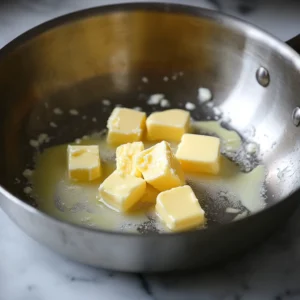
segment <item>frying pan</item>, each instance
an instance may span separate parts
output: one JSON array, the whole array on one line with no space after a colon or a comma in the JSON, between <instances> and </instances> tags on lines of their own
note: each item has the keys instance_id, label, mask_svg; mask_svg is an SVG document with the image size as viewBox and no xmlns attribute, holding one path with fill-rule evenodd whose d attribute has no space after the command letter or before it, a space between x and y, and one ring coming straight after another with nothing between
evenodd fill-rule
<instances>
[{"instance_id":1,"label":"frying pan","mask_svg":"<svg viewBox=\"0 0 300 300\"><path fill-rule=\"evenodd\" d=\"M219 13L199 8L173 4L135 3L89 9L61 17L41 25L25 33L0 50L0 120L1 128L0 157L1 207L20 228L35 239L71 259L87 264L116 270L152 272L178 270L199 267L225 259L262 240L287 219L297 206L300 168L300 144L299 131L300 113L298 109L300 90L300 58L294 50L263 31L241 21ZM217 223L204 230L172 234L139 234L99 230L71 224L55 219L39 211L34 202L24 194L24 180L21 175L24 169L32 167L34 151L27 141L44 132L52 138L47 147L71 141L90 132L104 128L110 111L104 109L101 100L105 98L128 107L140 106L149 113L149 106L145 106L145 95L161 92L169 95L172 107L178 107L181 101L187 101L197 104L197 109L191 113L194 119L205 120L207 116L213 117L212 112L206 110L197 102L197 90L200 86L208 87L214 94L214 102L231 120L230 126L242 134L250 128L254 133L252 141L259 144L262 162L266 167L267 204L265 209L244 219L229 223L224 222L221 212ZM67 115L58 118L58 128L49 127L55 106L64 110L79 109L88 116L97 115L98 122L81 122ZM185 72L179 84L175 81L163 82L162 77L179 71ZM149 82L141 87L142 76L149 78ZM299 47L299 37L288 43Z\"/></svg>"}]
</instances>

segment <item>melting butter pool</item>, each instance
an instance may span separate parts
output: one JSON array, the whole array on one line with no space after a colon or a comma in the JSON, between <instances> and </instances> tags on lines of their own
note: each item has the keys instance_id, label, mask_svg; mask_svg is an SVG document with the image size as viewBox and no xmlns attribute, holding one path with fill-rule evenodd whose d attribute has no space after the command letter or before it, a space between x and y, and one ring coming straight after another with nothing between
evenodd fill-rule
<instances>
[{"instance_id":1,"label":"melting butter pool","mask_svg":"<svg viewBox=\"0 0 300 300\"><path fill-rule=\"evenodd\" d=\"M95 134L79 142L83 144L99 144L104 176L100 179L90 183L74 183L69 180L67 172L67 145L61 145L47 149L37 156L35 169L31 178L32 190L32 196L36 199L39 209L52 216L69 222L106 230L138 232L157 231L168 231L156 218L152 207L128 214L121 214L109 209L98 200L98 188L100 184L115 168L115 148L108 146L105 141L105 136ZM265 204L263 191L265 175L265 171L262 165L256 166L251 172L243 173L240 166L223 156L221 172L218 176L210 176L190 174L186 174L187 182L193 189L207 213L209 221L223 223L213 209L231 215L231 219L238 218L257 211L263 208ZM193 128L196 133L207 133L221 137L223 151L230 156L238 151L243 151L244 147L240 138L236 132L227 130L221 127L218 122L194 122ZM237 161L242 166L246 161ZM172 144L172 149L176 149L177 145ZM146 147L152 146L146 143ZM239 155L238 158L246 155Z\"/></svg>"}]
</instances>

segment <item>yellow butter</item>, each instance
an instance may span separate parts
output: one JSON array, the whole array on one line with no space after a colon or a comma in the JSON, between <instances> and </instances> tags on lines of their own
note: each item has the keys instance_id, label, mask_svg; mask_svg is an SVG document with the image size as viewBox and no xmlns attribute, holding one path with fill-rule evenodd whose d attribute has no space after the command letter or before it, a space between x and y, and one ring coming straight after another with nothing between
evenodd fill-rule
<instances>
[{"instance_id":1,"label":"yellow butter","mask_svg":"<svg viewBox=\"0 0 300 300\"><path fill-rule=\"evenodd\" d=\"M140 112L132 109L125 108L121 108L117 107L113 111L108 120L107 126L108 130L107 143L115 145L120 145L126 143L133 142L141 140L145 129L146 114L144 112Z\"/></svg>"},{"instance_id":2,"label":"yellow butter","mask_svg":"<svg viewBox=\"0 0 300 300\"><path fill-rule=\"evenodd\" d=\"M156 199L157 197L160 192L156 189L151 186L152 185L147 184L146 190L144 194L140 200L140 202L145 203L154 204L156 203Z\"/></svg>"},{"instance_id":3,"label":"yellow butter","mask_svg":"<svg viewBox=\"0 0 300 300\"><path fill-rule=\"evenodd\" d=\"M122 212L126 212L134 205L139 201L144 194L146 189L146 183L143 179L127 174L121 173L123 172L114 171L111 175L106 178L99 188L99 192L101 201L109 207L117 211Z\"/></svg>"},{"instance_id":4,"label":"yellow butter","mask_svg":"<svg viewBox=\"0 0 300 300\"><path fill-rule=\"evenodd\" d=\"M68 154L68 170L69 178L75 181L91 181L96 179L101 176L101 164L99 152L99 147L93 145L85 146L81 146L69 145L67 150Z\"/></svg>"},{"instance_id":5,"label":"yellow butter","mask_svg":"<svg viewBox=\"0 0 300 300\"><path fill-rule=\"evenodd\" d=\"M136 155L142 151L144 150L144 144L141 142L136 142L132 143L129 143L119 146L116 151L116 160L117 170L124 173L132 175L137 177L141 177L141 172L137 169L136 162Z\"/></svg>"},{"instance_id":6,"label":"yellow butter","mask_svg":"<svg viewBox=\"0 0 300 300\"><path fill-rule=\"evenodd\" d=\"M170 146L167 142L163 141L154 146L139 153L136 158L137 166L146 181L156 189L162 191L185 184L184 174L180 165L180 164L172 152Z\"/></svg>"},{"instance_id":7,"label":"yellow butter","mask_svg":"<svg viewBox=\"0 0 300 300\"><path fill-rule=\"evenodd\" d=\"M169 141L180 142L181 138L183 134L189 132L190 120L190 113L186 111L179 109L172 109L159 112L155 112L150 115L146 120L147 132L147 139L149 140L158 141L165 140Z\"/></svg>"},{"instance_id":8,"label":"yellow butter","mask_svg":"<svg viewBox=\"0 0 300 300\"><path fill-rule=\"evenodd\" d=\"M147 184L145 193L144 194L141 198L132 208L133 211L146 209L152 206L156 203L156 199L158 195L160 192L151 186L152 185Z\"/></svg>"},{"instance_id":9,"label":"yellow butter","mask_svg":"<svg viewBox=\"0 0 300 300\"><path fill-rule=\"evenodd\" d=\"M205 173L212 174L218 174L220 170L220 139L215 137L201 135L191 134L185 134L182 138L181 142L178 147L176 154L177 158L180 162L184 171L191 172Z\"/></svg>"},{"instance_id":10,"label":"yellow butter","mask_svg":"<svg viewBox=\"0 0 300 300\"><path fill-rule=\"evenodd\" d=\"M158 195L156 204L155 208L156 212L159 217L168 228L173 231L182 231L190 229L195 228L205 223L205 219L204 212L199 203L191 187L186 185L187 186L177 187L172 189L164 192L162 192Z\"/></svg>"}]
</instances>

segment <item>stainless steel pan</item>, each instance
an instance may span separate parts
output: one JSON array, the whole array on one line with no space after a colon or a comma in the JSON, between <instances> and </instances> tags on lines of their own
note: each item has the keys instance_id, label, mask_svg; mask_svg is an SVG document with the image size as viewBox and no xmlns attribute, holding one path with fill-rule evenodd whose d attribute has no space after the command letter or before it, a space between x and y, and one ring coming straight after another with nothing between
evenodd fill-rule
<instances>
[{"instance_id":1,"label":"stainless steel pan","mask_svg":"<svg viewBox=\"0 0 300 300\"><path fill-rule=\"evenodd\" d=\"M288 46L253 26L219 13L188 6L187 5L153 4L126 4L95 8L64 16L41 25L20 36L0 51L0 121L1 207L23 230L35 239L71 259L95 266L124 271L167 271L198 267L218 261L243 250L263 239L292 213L299 201L297 191L300 186L300 145L299 130L300 114L296 109L300 102L300 56ZM99 99L106 97L126 106L140 106L146 109L143 94L155 93L159 90L168 93L174 107L183 99L196 103L196 93L199 85L206 86L213 91L214 101L225 113L230 115L232 127L241 133L250 128L255 129L254 142L258 143L267 169L267 207L263 211L239 221L225 224L220 214L218 223L205 230L176 234L150 234L144 235L96 230L68 224L50 217L39 211L24 195L22 183L15 183L15 177L19 178L22 171L32 163L33 152L28 143L30 138L46 132L53 138L49 145L68 142L91 131L104 128L109 112L104 110ZM59 126L59 130L48 126L53 116L50 112L58 106L64 109L79 108L87 114L98 114L98 123L74 123L72 118L64 116ZM167 85L160 79L165 75L179 70L185 73L181 84L171 80ZM142 75L152 79L140 92L138 88ZM200 106L193 114L194 119L203 119L206 113ZM278 178L278 172L287 168L288 172ZM46 100L49 106L46 110L44 105Z\"/></svg>"}]
</instances>

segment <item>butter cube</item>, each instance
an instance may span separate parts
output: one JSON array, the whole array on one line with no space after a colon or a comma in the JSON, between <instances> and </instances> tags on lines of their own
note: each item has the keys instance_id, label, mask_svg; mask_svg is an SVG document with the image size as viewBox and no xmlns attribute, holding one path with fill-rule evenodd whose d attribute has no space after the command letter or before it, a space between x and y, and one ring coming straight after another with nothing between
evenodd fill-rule
<instances>
[{"instance_id":1,"label":"butter cube","mask_svg":"<svg viewBox=\"0 0 300 300\"><path fill-rule=\"evenodd\" d=\"M147 184L146 190L144 194L140 200L141 203L145 203L154 204L156 203L156 199L158 195L160 192L156 189L151 186L152 185Z\"/></svg>"},{"instance_id":2,"label":"butter cube","mask_svg":"<svg viewBox=\"0 0 300 300\"><path fill-rule=\"evenodd\" d=\"M67 150L68 152L68 168L69 178L76 181L91 181L96 179L101 176L101 165L99 151L99 147L95 145L81 146L69 145Z\"/></svg>"},{"instance_id":3,"label":"butter cube","mask_svg":"<svg viewBox=\"0 0 300 300\"><path fill-rule=\"evenodd\" d=\"M183 134L189 132L190 120L190 113L186 111L179 109L172 109L159 112L155 112L150 115L146 120L147 132L147 139L149 140L158 141L165 140L169 141L180 142L181 138Z\"/></svg>"},{"instance_id":4,"label":"butter cube","mask_svg":"<svg viewBox=\"0 0 300 300\"><path fill-rule=\"evenodd\" d=\"M119 145L130 142L141 141L145 127L146 115L144 112L140 112L132 109L125 108L121 108L117 107L113 111L108 120L107 126L108 130L107 143L115 145Z\"/></svg>"},{"instance_id":5,"label":"butter cube","mask_svg":"<svg viewBox=\"0 0 300 300\"><path fill-rule=\"evenodd\" d=\"M173 189L163 192L158 195L156 204L155 208L156 212L159 217L168 228L173 231L182 231L194 228L204 224L205 220L204 212L201 207L193 191L190 186L185 185L185 186L173 188Z\"/></svg>"},{"instance_id":6,"label":"butter cube","mask_svg":"<svg viewBox=\"0 0 300 300\"><path fill-rule=\"evenodd\" d=\"M139 169L147 183L153 186L156 190L162 191L185 184L184 174L180 165L180 164L173 154L169 144L167 142L163 141L150 148L145 150L138 154L136 158L137 168Z\"/></svg>"},{"instance_id":7,"label":"butter cube","mask_svg":"<svg viewBox=\"0 0 300 300\"><path fill-rule=\"evenodd\" d=\"M106 178L99 188L99 192L101 200L105 204L109 207L117 211L122 212L126 212L134 205L139 201L144 194L146 189L146 183L143 179L127 174L122 173L115 170L111 175Z\"/></svg>"},{"instance_id":8,"label":"butter cube","mask_svg":"<svg viewBox=\"0 0 300 300\"><path fill-rule=\"evenodd\" d=\"M119 146L116 151L116 160L117 170L124 173L132 175L137 177L141 177L142 176L141 172L137 169L136 162L136 155L142 151L144 150L144 144L141 142L135 142L133 143L129 143Z\"/></svg>"},{"instance_id":9,"label":"butter cube","mask_svg":"<svg viewBox=\"0 0 300 300\"><path fill-rule=\"evenodd\" d=\"M134 211L139 210L146 209L153 206L156 202L157 197L160 192L151 186L152 185L147 184L145 193L144 194L138 202L133 206L131 210Z\"/></svg>"},{"instance_id":10,"label":"butter cube","mask_svg":"<svg viewBox=\"0 0 300 300\"><path fill-rule=\"evenodd\" d=\"M176 157L180 162L184 171L191 172L195 172L213 174L218 174L220 169L220 139L215 137L201 135L191 134L184 134L176 152Z\"/></svg>"}]
</instances>

